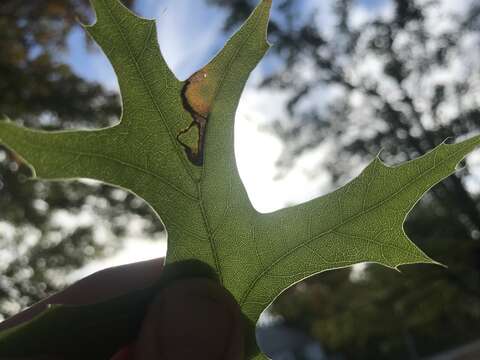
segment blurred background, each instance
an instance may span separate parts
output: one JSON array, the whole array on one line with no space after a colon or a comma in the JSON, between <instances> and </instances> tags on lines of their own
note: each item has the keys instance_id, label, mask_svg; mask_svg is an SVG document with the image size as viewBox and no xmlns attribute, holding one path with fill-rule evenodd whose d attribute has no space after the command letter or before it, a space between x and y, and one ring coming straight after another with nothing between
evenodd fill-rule
<instances>
[{"instance_id":1,"label":"blurred background","mask_svg":"<svg viewBox=\"0 0 480 360\"><path fill-rule=\"evenodd\" d=\"M237 113L235 145L239 170L255 208L264 213L323 194L353 179L380 150L382 159L392 165L421 155L446 139L461 139L480 131L480 3L475 0L275 0L269 37L274 46L249 81ZM264 350L276 359L480 359L480 212L478 204L480 189L480 153L469 156L460 171L432 189L417 205L406 221L406 232L415 243L446 267L418 265L403 267L401 273L370 264L323 273L298 284L282 294L263 317L257 333ZM126 192L90 181L58 182L27 181L28 169L12 154L0 147L0 319L5 318L85 275L101 268L165 255L166 244L163 226L143 201ZM114 71L96 45L86 37L77 20L91 22L93 17L87 0L2 0L0 7L0 112L26 126L45 129L98 128L118 122L120 103ZM156 18L162 52L177 77L184 79L207 62L251 12L256 0L128 0L125 4L147 18Z\"/></svg>"}]
</instances>

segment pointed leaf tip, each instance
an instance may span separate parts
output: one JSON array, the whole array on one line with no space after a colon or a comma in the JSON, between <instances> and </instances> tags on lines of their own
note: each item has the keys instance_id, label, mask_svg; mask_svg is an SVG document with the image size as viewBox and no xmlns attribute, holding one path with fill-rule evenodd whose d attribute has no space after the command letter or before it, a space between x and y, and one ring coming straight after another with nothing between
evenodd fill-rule
<instances>
[{"instance_id":1,"label":"pointed leaf tip","mask_svg":"<svg viewBox=\"0 0 480 360\"><path fill-rule=\"evenodd\" d=\"M263 4L264 9L262 10L265 12L263 26L263 30L265 38L265 42L267 47L267 50L271 45L271 44L268 40L268 27L270 19L271 10L272 4L272 0L263 0L258 7L260 8Z\"/></svg>"},{"instance_id":2,"label":"pointed leaf tip","mask_svg":"<svg viewBox=\"0 0 480 360\"><path fill-rule=\"evenodd\" d=\"M453 172L456 164L480 143L480 135L455 144L444 143L422 157L398 166L388 166L378 157L356 179L334 192L306 203L269 214L258 214L251 205L236 168L233 145L235 111L244 85L250 73L268 50L267 32L272 0L262 0L241 28L210 63L185 82L179 82L170 71L161 55L153 21L139 18L117 0L92 0L97 19L88 29L105 51L118 75L124 109L120 125L103 130L48 133L23 129L0 115L0 140L30 162L44 179L92 178L127 189L145 199L161 217L168 232L168 264L193 258L207 264L241 305L244 314L253 325L266 306L292 284L316 273L367 261L376 262L397 270L405 264L422 263L446 266L430 258L413 244L403 231L404 218L426 190ZM72 323L61 314L62 308L51 308L47 313L58 317L60 326L52 327L47 320L44 327L50 331L21 330L31 345L58 349L59 344L67 347L66 351L116 349L110 338L105 341L100 332L111 333L111 320L118 320L118 310L109 314L87 307L85 311L106 322L88 335L103 342L98 349L75 342L76 348L72 349L72 335L62 330ZM179 140L188 145L199 164L205 159L200 170L191 166L179 145ZM132 302L133 294L127 294L128 309L122 312L129 316L143 309ZM78 333L89 324L80 310L75 322ZM38 341L38 332L54 343L50 345ZM20 341L13 351L22 351L28 342ZM248 356L250 360L267 359L260 354ZM104 308L117 310L110 299ZM254 340L254 330L247 335Z\"/></svg>"},{"instance_id":3,"label":"pointed leaf tip","mask_svg":"<svg viewBox=\"0 0 480 360\"><path fill-rule=\"evenodd\" d=\"M140 18L134 13L120 1L116 0L90 0L91 7L92 7L95 18L91 24L82 24L85 28L94 27L97 23L110 20L119 15L136 19Z\"/></svg>"}]
</instances>

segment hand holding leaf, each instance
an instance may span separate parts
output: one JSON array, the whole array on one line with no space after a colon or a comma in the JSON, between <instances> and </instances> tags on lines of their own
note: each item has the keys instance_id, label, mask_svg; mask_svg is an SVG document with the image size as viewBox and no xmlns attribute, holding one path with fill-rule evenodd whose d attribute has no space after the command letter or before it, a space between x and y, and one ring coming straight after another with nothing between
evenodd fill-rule
<instances>
[{"instance_id":1,"label":"hand holding leaf","mask_svg":"<svg viewBox=\"0 0 480 360\"><path fill-rule=\"evenodd\" d=\"M379 263L392 268L411 263L435 263L411 242L403 231L403 222L412 207L429 188L453 172L457 164L480 143L478 136L457 144L443 144L420 158L395 167L388 167L378 157L354 180L332 193L305 203L268 214L259 214L252 206L237 171L233 149L234 117L239 98L249 74L267 51L266 31L271 0L263 0L242 27L210 63L182 83L171 73L159 51L154 21L138 18L116 0L93 0L98 22L86 28L107 54L117 74L123 101L123 114L120 122L113 127L92 131L43 132L26 129L9 122L0 122L0 142L18 153L32 168L37 177L50 180L90 178L128 189L148 202L164 223L168 233L167 267L191 261L211 269L219 281L233 296L240 306L247 323L246 353L247 359L261 359L254 343L254 325L262 312L284 289L313 274L366 261ZM16 347L11 344L40 342L41 330L52 324L49 335L61 343L69 341L72 332L65 332L63 326L73 318L80 322L93 321L99 334L107 321L122 311L127 319L118 323L118 331L131 335L133 327L128 324L128 314L144 311L146 299L151 299L151 291L139 296L144 300L135 303L136 294L112 301L102 307L67 308L55 307L29 323L0 335L0 355L28 355L45 345ZM114 337L103 340L97 352L85 353L87 338L75 343L76 349L68 354L69 358L99 358L119 344ZM100 312L106 307L112 310L108 314Z\"/></svg>"}]
</instances>

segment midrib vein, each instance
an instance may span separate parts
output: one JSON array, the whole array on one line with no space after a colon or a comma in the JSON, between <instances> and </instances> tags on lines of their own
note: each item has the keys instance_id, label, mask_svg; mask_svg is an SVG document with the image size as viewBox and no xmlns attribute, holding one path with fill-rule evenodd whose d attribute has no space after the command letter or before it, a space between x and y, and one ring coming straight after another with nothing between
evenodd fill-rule
<instances>
[{"instance_id":1,"label":"midrib vein","mask_svg":"<svg viewBox=\"0 0 480 360\"><path fill-rule=\"evenodd\" d=\"M197 185L197 191L199 195L199 199L198 201L207 236L209 242L210 248L214 262L215 269L219 277L220 284L223 284L223 276L221 271L218 253L215 242L211 227L209 223L204 204L201 188L201 184L199 182Z\"/></svg>"},{"instance_id":2,"label":"midrib vein","mask_svg":"<svg viewBox=\"0 0 480 360\"><path fill-rule=\"evenodd\" d=\"M219 82L220 84L215 92L212 103L214 103L218 96L222 91L227 75L232 67L233 62L237 57L240 52L253 34L252 31L247 37L243 39L238 47L233 53L230 57L227 63L226 69L221 76ZM203 182L205 166L202 166L202 174L200 178L200 182ZM255 24L254 28L257 28L261 18L259 15ZM207 158L208 154L205 150L204 159L204 163L207 164ZM208 141L209 133L208 131L206 133L206 142ZM207 121L207 130L208 130L208 119ZM231 148L233 148L233 144L231 144ZM233 161L235 161L235 157L233 157ZM234 122L234 118L232 121Z\"/></svg>"},{"instance_id":3,"label":"midrib vein","mask_svg":"<svg viewBox=\"0 0 480 360\"><path fill-rule=\"evenodd\" d=\"M103 1L104 4L108 11L110 17L117 28L119 33L123 40L126 45L127 50L134 64L136 69L140 76L141 80L148 92L150 98L162 122L166 129L171 143L177 156L180 160L184 169L187 173L191 180L195 179L184 157L176 143L174 135L171 132L170 128L167 123L165 116L161 110L159 105L153 96L153 92L148 83L145 77L138 61L128 40L125 35L121 26L118 22L107 2Z\"/></svg>"},{"instance_id":4,"label":"midrib vein","mask_svg":"<svg viewBox=\"0 0 480 360\"><path fill-rule=\"evenodd\" d=\"M215 235L222 225L221 223L213 230L209 222L205 207L204 206L202 194L203 194L202 187L204 183L204 174L203 172L205 167L202 167L202 174L198 185L197 186L199 198L199 203L210 246L216 270L219 276L220 283L223 284L223 275L221 269L215 237ZM228 60L226 68L229 70L224 71L219 80L220 84L216 91L213 100L213 102L222 91L225 80L233 63L252 35L254 33L252 32L243 39L237 49L232 54ZM253 28L256 29L261 18L259 15ZM205 153L205 164L207 164L207 153ZM228 202L230 199L224 199ZM207 130L207 137L209 132ZM207 122L207 128L208 126L208 120Z\"/></svg>"},{"instance_id":5,"label":"midrib vein","mask_svg":"<svg viewBox=\"0 0 480 360\"><path fill-rule=\"evenodd\" d=\"M244 292L239 301L240 307L244 304L248 296L255 286L258 281L262 278L278 264L286 258L304 246L306 246L315 241L329 234L334 232L339 228L352 221L380 207L385 203L390 201L398 195L405 189L427 174L441 166L459 153L462 149L459 149L448 156L440 162L435 164L431 167L419 175L414 177L389 196L376 204L346 219L338 224L333 226L329 229L299 244L287 251L276 259L276 260L266 267L250 284ZM408 252L408 250L403 249L404 251ZM438 151L437 147L436 151Z\"/></svg>"}]
</instances>

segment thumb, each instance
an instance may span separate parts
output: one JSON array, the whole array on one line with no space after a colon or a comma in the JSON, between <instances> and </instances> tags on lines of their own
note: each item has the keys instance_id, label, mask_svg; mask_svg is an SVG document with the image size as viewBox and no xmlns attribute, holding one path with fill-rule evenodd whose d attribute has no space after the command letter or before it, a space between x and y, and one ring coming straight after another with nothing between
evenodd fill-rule
<instances>
[{"instance_id":1,"label":"thumb","mask_svg":"<svg viewBox=\"0 0 480 360\"><path fill-rule=\"evenodd\" d=\"M177 281L159 293L149 307L134 349L134 360L179 360L187 359L210 360L243 360L243 326L240 308L230 293L214 281L203 278L191 279Z\"/></svg>"}]
</instances>

